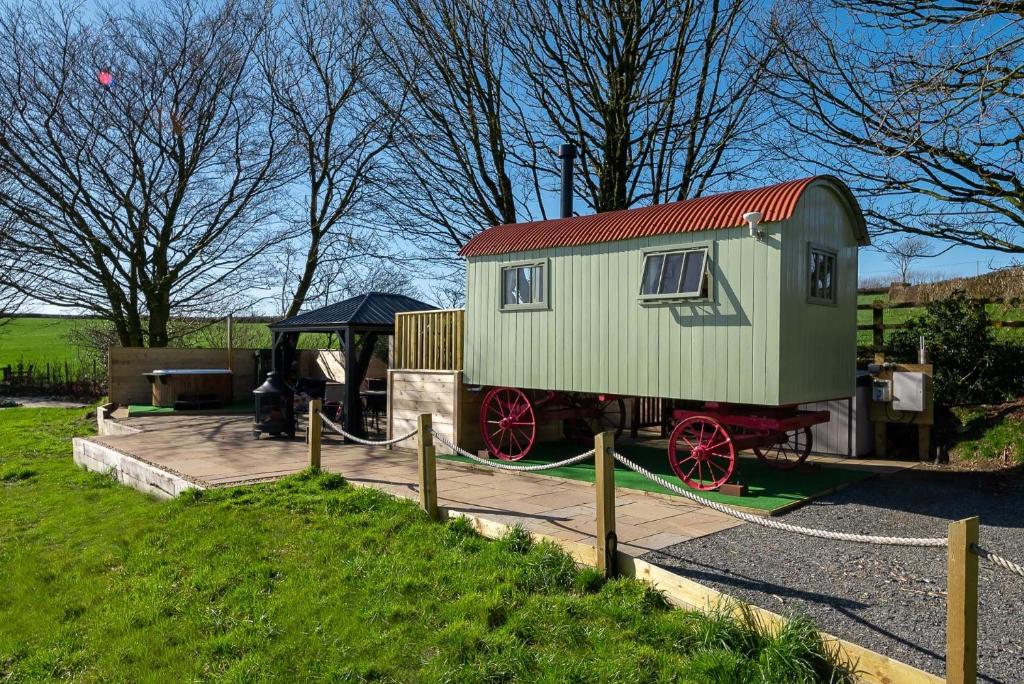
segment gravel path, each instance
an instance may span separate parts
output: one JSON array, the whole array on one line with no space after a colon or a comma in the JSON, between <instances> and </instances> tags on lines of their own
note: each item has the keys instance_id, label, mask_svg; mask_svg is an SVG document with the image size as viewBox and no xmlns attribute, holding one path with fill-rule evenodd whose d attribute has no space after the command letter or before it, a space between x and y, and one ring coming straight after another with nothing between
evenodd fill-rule
<instances>
[{"instance_id":1,"label":"gravel path","mask_svg":"<svg viewBox=\"0 0 1024 684\"><path fill-rule=\"evenodd\" d=\"M946 556L944 549L877 546L816 539L747 524L646 555L647 559L749 602L782 614L810 615L820 629L934 673L944 673ZM1024 473L955 473L933 469L917 469L859 483L781 517L783 521L841 531L908 536L945 536L948 521L976 515L981 516L980 546L1017 562L1024 562ZM979 680L990 682L1024 682L1024 579L981 561L979 587Z\"/></svg>"}]
</instances>

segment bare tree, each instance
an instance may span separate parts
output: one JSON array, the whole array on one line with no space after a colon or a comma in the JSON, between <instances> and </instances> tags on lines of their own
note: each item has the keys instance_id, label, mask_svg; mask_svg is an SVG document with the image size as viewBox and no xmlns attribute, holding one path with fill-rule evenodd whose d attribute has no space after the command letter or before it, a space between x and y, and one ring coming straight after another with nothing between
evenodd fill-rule
<instances>
[{"instance_id":1,"label":"bare tree","mask_svg":"<svg viewBox=\"0 0 1024 684\"><path fill-rule=\"evenodd\" d=\"M381 101L389 104L398 119L396 142L390 158L392 175L386 191L392 224L413 248L455 266L455 253L471 236L491 225L515 222L531 215L528 201L538 195L532 178L516 168L514 147L522 135L522 113L509 88L509 59L505 47L512 18L508 4L495 0L393 0L380 10L374 34L390 84L379 92Z\"/></svg>"},{"instance_id":2,"label":"bare tree","mask_svg":"<svg viewBox=\"0 0 1024 684\"><path fill-rule=\"evenodd\" d=\"M261 59L273 101L280 110L290 131L299 182L291 192L302 199L297 208L304 258L294 280L289 278L289 300L283 310L285 317L297 314L310 295L324 254L336 241L351 242L354 230L353 223L379 206L373 186L378 159L387 148L392 136L390 114L368 93L379 69L373 41L366 37L370 24L364 0L289 0L281 7L275 28L268 32Z\"/></svg>"},{"instance_id":3,"label":"bare tree","mask_svg":"<svg viewBox=\"0 0 1024 684\"><path fill-rule=\"evenodd\" d=\"M792 135L781 140L778 148L790 160L815 171L830 170L849 180L866 203L869 223L875 233L909 232L973 247L1015 253L1024 251L1024 118L1020 115L1024 104L1024 6L1019 2L874 0L870 2L835 0L830 10L808 0L792 6L792 16L774 25L778 35L787 38L781 85L777 97L779 118L790 123Z\"/></svg>"},{"instance_id":4,"label":"bare tree","mask_svg":"<svg viewBox=\"0 0 1024 684\"><path fill-rule=\"evenodd\" d=\"M878 247L887 261L895 268L901 283L908 284L913 264L921 259L933 256L933 251L926 238L918 235L906 235L898 239L887 241Z\"/></svg>"},{"instance_id":5,"label":"bare tree","mask_svg":"<svg viewBox=\"0 0 1024 684\"><path fill-rule=\"evenodd\" d=\"M13 316L21 311L29 299L27 292L31 291L33 276L28 274L25 280L18 289L6 283L0 278L0 326L4 325L10 321ZM16 222L12 219L0 220L0 272L31 271L22 267L23 258L19 251L11 245L13 233L16 228Z\"/></svg>"},{"instance_id":6,"label":"bare tree","mask_svg":"<svg viewBox=\"0 0 1024 684\"><path fill-rule=\"evenodd\" d=\"M317 276L310 284L305 296L305 307L317 307L367 291L377 291L413 295L415 290L409 270L384 255L388 253L386 236L366 230L350 235L350 239L332 240L320 249L317 259ZM296 283L305 271L305 253L290 240L273 252L274 270L271 278L277 285L278 310L281 316L290 316L289 309Z\"/></svg>"},{"instance_id":7,"label":"bare tree","mask_svg":"<svg viewBox=\"0 0 1024 684\"><path fill-rule=\"evenodd\" d=\"M757 32L758 4L749 0L577 0L561 3L519 0L515 5L518 18L512 55L516 59L519 75L532 101L530 111L544 148L566 139L579 145L581 170L576 187L590 206L598 212L694 197L746 177L763 159L754 141L759 128L767 123L766 73L776 49Z\"/></svg>"},{"instance_id":8,"label":"bare tree","mask_svg":"<svg viewBox=\"0 0 1024 684\"><path fill-rule=\"evenodd\" d=\"M14 180L0 186L0 207L20 222L10 248L29 256L28 265L0 274L4 284L26 294L27 267L39 278L30 295L41 302L81 310L111 322L121 344L163 346L171 340L170 318L227 313L246 299L255 274L250 265L277 239L265 227L273 216L273 197L282 185L275 111L260 102L254 56L258 41L258 12L237 1L169 0L160 5L118 13L49 7L11 7L0 16L0 46L13 76L0 80L0 173Z\"/></svg>"}]
</instances>

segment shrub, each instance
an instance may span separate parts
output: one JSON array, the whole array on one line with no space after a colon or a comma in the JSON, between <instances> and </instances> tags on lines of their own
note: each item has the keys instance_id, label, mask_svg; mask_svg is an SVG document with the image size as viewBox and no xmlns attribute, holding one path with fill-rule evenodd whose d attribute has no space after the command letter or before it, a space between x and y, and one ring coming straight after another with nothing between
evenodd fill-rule
<instances>
[{"instance_id":1,"label":"shrub","mask_svg":"<svg viewBox=\"0 0 1024 684\"><path fill-rule=\"evenodd\" d=\"M934 386L936 401L945 406L1001 401L1007 397L1020 382L1020 377L1013 374L1013 367L1020 366L1021 347L995 342L986 309L970 299L962 291L957 291L947 298L928 303L924 315L908 322L906 328L895 331L890 339L889 350L895 361L916 362L919 337L923 335L935 367ZM1009 355L1019 360L1007 365L1006 360Z\"/></svg>"}]
</instances>

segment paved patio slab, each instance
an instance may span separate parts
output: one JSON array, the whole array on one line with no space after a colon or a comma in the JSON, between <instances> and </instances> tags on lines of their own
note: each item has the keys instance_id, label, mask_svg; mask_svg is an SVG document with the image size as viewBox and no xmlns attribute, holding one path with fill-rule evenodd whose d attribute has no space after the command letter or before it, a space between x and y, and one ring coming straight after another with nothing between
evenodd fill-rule
<instances>
[{"instance_id":1,"label":"paved patio slab","mask_svg":"<svg viewBox=\"0 0 1024 684\"><path fill-rule=\"evenodd\" d=\"M95 437L89 441L149 464L205 488L270 481L304 469L309 461L303 439L253 439L249 416L163 416L125 421L144 430L138 434ZM440 459L436 462L440 505L508 524L522 523L533 531L571 541L592 542L595 530L596 494L593 484L509 471L484 471L477 467ZM616 493L619 548L636 556L743 524L737 520L691 503L619 488ZM409 448L391 449L345 444L335 437L325 437L322 449L322 468L340 473L356 485L371 486L405 498L418 499L416 454Z\"/></svg>"}]
</instances>

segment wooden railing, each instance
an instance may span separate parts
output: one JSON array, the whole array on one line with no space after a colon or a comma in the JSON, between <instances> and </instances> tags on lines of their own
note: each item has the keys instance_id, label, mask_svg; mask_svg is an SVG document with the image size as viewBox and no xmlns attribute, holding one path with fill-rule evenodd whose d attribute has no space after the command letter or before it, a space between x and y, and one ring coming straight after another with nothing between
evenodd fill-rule
<instances>
[{"instance_id":1,"label":"wooden railing","mask_svg":"<svg viewBox=\"0 0 1024 684\"><path fill-rule=\"evenodd\" d=\"M463 337L465 309L450 309L400 313L396 315L393 369L436 370L463 370Z\"/></svg>"},{"instance_id":2,"label":"wooden railing","mask_svg":"<svg viewBox=\"0 0 1024 684\"><path fill-rule=\"evenodd\" d=\"M872 324L861 324L857 326L857 331L872 331L872 349L881 350L884 343L884 330L907 328L907 322L885 322L885 310L900 309L924 309L925 305L917 303L889 303L880 299L868 304L858 304L857 310L872 310ZM990 319L989 326L996 328L1024 328L1024 320L1004 320ZM1004 301L977 299L972 301L979 307L983 307L989 304L1003 304Z\"/></svg>"}]
</instances>

